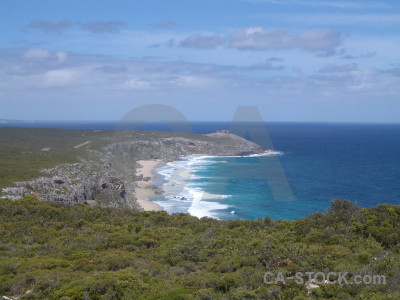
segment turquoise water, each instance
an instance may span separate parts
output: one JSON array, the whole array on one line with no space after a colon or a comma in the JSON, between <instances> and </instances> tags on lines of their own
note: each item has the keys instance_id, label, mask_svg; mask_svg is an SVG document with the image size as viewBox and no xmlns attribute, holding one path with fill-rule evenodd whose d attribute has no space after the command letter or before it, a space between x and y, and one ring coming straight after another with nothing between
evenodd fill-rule
<instances>
[{"instance_id":1,"label":"turquoise water","mask_svg":"<svg viewBox=\"0 0 400 300\"><path fill-rule=\"evenodd\" d=\"M263 218L267 215L274 218L292 218L293 214L292 210L294 199L283 199L273 194L268 176L264 176L265 170L277 157L283 155L279 153L274 153L267 156L251 157L186 157L180 161L170 162L156 170L163 179L161 186L164 191L164 195L153 199L169 213L180 212L187 213L200 218L205 216L220 219L246 219Z\"/></svg>"},{"instance_id":2,"label":"turquoise water","mask_svg":"<svg viewBox=\"0 0 400 300\"><path fill-rule=\"evenodd\" d=\"M268 129L276 152L271 155L252 157L188 157L181 161L172 162L158 169L159 176L164 179L162 186L166 194L154 200L170 213L183 212L199 217L207 216L222 219L253 219L268 216L274 219L282 219L293 220L310 214L317 211L324 211L329 207L331 199L346 199L363 207L376 205L380 203L400 204L400 125L308 124L269 124ZM278 178L278 182L271 184L279 187L279 180L286 180L289 185L293 198L289 200L272 191L270 181L275 179L273 168L278 160L284 172L284 178Z\"/></svg>"}]
</instances>

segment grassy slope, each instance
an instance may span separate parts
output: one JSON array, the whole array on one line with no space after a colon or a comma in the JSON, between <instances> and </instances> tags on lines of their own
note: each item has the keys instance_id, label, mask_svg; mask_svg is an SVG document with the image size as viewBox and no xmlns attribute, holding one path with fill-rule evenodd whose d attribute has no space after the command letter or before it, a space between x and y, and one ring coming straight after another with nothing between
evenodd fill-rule
<instances>
[{"instance_id":1,"label":"grassy slope","mask_svg":"<svg viewBox=\"0 0 400 300\"><path fill-rule=\"evenodd\" d=\"M79 158L86 155L85 149L89 147L84 147L74 150L74 146L78 145L88 140L99 140L94 131L70 130L48 129L12 128L0 127L0 188L11 186L13 182L29 180L42 175L39 169L53 167L61 163L68 163L77 162ZM44 148L52 148L47 152L40 150Z\"/></svg>"},{"instance_id":2,"label":"grassy slope","mask_svg":"<svg viewBox=\"0 0 400 300\"><path fill-rule=\"evenodd\" d=\"M87 150L102 150L103 147L113 142L128 140L156 140L162 137L175 136L190 137L191 139L208 140L206 136L179 133L157 132L121 132L102 130L75 130L24 128L0 127L0 188L13 186L13 182L29 180L45 174L41 173L39 169L46 168L50 168L62 163L71 163L79 161L79 158L86 157L88 154ZM91 143L80 148L76 149L74 147L87 141L91 141ZM40 150L44 148L52 148L47 152Z\"/></svg>"},{"instance_id":3,"label":"grassy slope","mask_svg":"<svg viewBox=\"0 0 400 300\"><path fill-rule=\"evenodd\" d=\"M246 221L219 221L206 218L200 219L181 214L170 216L163 212L146 212L79 205L69 206L36 201L27 198L18 201L0 200L0 295L20 295L30 290L24 299L222 299L291 299L320 298L349 299L353 297L360 299L399 299L399 266L400 206L382 205L376 208L361 209L347 202L336 201L326 215L316 214L294 222L262 220ZM314 290L308 297L305 286L296 284L292 281L287 284L265 285L262 277L267 270L274 272L282 271L287 276L308 271L336 272L346 270L353 276L357 274L386 274L387 286L350 285L341 287L337 285L326 285Z\"/></svg>"}]
</instances>

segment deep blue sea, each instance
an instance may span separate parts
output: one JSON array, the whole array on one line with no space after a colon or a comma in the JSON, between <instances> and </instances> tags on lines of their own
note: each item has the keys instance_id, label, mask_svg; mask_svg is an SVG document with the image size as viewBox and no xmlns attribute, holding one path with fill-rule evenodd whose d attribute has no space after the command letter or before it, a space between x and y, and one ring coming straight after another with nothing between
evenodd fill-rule
<instances>
[{"instance_id":1,"label":"deep blue sea","mask_svg":"<svg viewBox=\"0 0 400 300\"><path fill-rule=\"evenodd\" d=\"M293 220L310 214L317 211L326 211L332 199L346 199L363 207L374 206L381 203L400 204L400 125L378 124L337 124L315 123L265 123L270 139L265 136L265 132L248 134L244 136L269 148L273 147L274 152L262 156L240 157L186 157L179 161L168 163L157 169L157 184L162 185L165 193L154 200L170 213L177 212L187 212L198 217L208 216L220 219L251 219L269 217L273 219L282 219ZM33 123L12 124L12 126L65 128L74 129L115 129L116 122L99 122L95 123L83 122L37 122ZM214 122L198 122L192 124L193 133L210 133L220 129L230 129L230 123ZM157 123L141 125L140 129L149 130L168 130L167 126Z\"/></svg>"}]
</instances>

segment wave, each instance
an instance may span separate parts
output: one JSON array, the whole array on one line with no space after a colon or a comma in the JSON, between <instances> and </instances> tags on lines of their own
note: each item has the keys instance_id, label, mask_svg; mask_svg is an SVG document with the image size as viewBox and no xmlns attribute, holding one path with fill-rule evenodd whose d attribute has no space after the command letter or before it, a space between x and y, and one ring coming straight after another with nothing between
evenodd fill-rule
<instances>
[{"instance_id":1,"label":"wave","mask_svg":"<svg viewBox=\"0 0 400 300\"><path fill-rule=\"evenodd\" d=\"M218 216L216 210L223 210L228 208L231 206L217 202L205 201L202 199L208 199L217 198L222 199L222 197L226 197L226 195L221 195L209 194L203 191L196 189L192 189L194 190L189 190L189 194L191 194L192 198L191 205L188 210L188 213L193 216L200 218L205 217L210 217L218 219Z\"/></svg>"},{"instance_id":2,"label":"wave","mask_svg":"<svg viewBox=\"0 0 400 300\"><path fill-rule=\"evenodd\" d=\"M218 201L231 197L230 195L222 195L205 192L208 176L204 176L203 171L207 170L215 164L214 156L195 156L193 157L186 157L182 160L168 163L157 170L160 175L164 176L164 184L162 185L164 201L156 201L156 203L162 206L168 213L181 212L185 212L197 217L207 217L218 218L217 210L229 209L229 205L219 203Z\"/></svg>"},{"instance_id":3,"label":"wave","mask_svg":"<svg viewBox=\"0 0 400 300\"><path fill-rule=\"evenodd\" d=\"M237 157L241 158L252 157L271 156L276 156L274 155L280 156L284 155L284 153L280 151L276 151L268 150L266 151L261 153L245 155L241 155L223 156L215 156L218 157Z\"/></svg>"},{"instance_id":4,"label":"wave","mask_svg":"<svg viewBox=\"0 0 400 300\"><path fill-rule=\"evenodd\" d=\"M276 155L280 156L284 155L284 153L280 151L276 151L268 150L265 152L257 154L253 154L247 156L249 157L253 157L266 156L271 156Z\"/></svg>"},{"instance_id":5,"label":"wave","mask_svg":"<svg viewBox=\"0 0 400 300\"><path fill-rule=\"evenodd\" d=\"M193 174L191 178L195 180L200 179L206 179L209 178L205 176L195 175Z\"/></svg>"},{"instance_id":6,"label":"wave","mask_svg":"<svg viewBox=\"0 0 400 300\"><path fill-rule=\"evenodd\" d=\"M162 186L163 194L156 203L163 207L169 213L183 212L200 218L205 217L218 218L222 210L232 209L234 206L221 202L232 197L232 195L217 194L206 192L206 189L209 182L211 174L207 171L211 170L214 165L220 163L230 163L229 159L224 160L223 158L238 157L244 158L247 157L253 157L279 155L283 155L282 152L269 150L263 153L240 156L193 156L181 157L180 160L169 162L156 171L165 178ZM210 179L215 180L215 178Z\"/></svg>"},{"instance_id":7,"label":"wave","mask_svg":"<svg viewBox=\"0 0 400 300\"><path fill-rule=\"evenodd\" d=\"M218 212L215 210L223 210L229 208L230 205L219 203L220 200L230 198L232 195L222 195L205 192L203 184L199 185L190 183L178 186L171 186L170 183L164 185L164 197L165 201L154 201L164 208L169 213L183 212L200 218L203 217L209 217L218 219Z\"/></svg>"}]
</instances>

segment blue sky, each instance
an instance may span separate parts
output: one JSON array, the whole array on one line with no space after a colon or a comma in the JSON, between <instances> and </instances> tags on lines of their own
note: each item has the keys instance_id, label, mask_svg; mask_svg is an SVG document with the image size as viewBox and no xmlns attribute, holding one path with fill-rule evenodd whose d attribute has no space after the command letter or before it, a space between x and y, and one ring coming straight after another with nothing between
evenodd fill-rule
<instances>
[{"instance_id":1,"label":"blue sky","mask_svg":"<svg viewBox=\"0 0 400 300\"><path fill-rule=\"evenodd\" d=\"M179 110L190 120L231 120L239 105L257 105L265 121L400 122L400 1L289 0L151 1L14 1L0 2L0 119L61 120L119 120L130 110L145 104L167 104Z\"/></svg>"}]
</instances>

